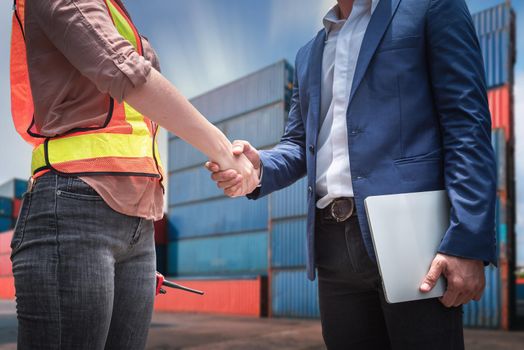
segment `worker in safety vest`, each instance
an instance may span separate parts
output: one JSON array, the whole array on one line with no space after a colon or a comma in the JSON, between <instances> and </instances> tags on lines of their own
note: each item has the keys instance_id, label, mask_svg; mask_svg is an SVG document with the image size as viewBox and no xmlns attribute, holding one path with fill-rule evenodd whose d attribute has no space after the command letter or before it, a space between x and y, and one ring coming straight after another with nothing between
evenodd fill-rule
<instances>
[{"instance_id":1,"label":"worker in safety vest","mask_svg":"<svg viewBox=\"0 0 524 350\"><path fill-rule=\"evenodd\" d=\"M18 349L144 349L153 308L155 289L155 258L153 222L163 216L163 172L156 141L159 125L186 141L223 167L235 169L243 182L238 193L252 191L258 182L257 175L247 158L233 156L230 143L223 133L211 124L160 74L156 54L148 42L138 31L120 0L16 0L14 4L11 49L11 89L13 122L19 134L33 146L31 186L25 195L12 242L12 259L16 290L19 326Z\"/></svg>"}]
</instances>

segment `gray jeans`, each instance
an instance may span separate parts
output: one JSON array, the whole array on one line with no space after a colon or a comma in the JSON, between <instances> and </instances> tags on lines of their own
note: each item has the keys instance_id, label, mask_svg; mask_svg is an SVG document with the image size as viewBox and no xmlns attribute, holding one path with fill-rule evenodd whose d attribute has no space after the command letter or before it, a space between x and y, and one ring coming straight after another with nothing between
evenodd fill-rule
<instances>
[{"instance_id":1,"label":"gray jeans","mask_svg":"<svg viewBox=\"0 0 524 350\"><path fill-rule=\"evenodd\" d=\"M78 178L46 174L37 180L31 191L25 194L20 215L11 244L13 268L15 281L18 322L18 349L90 349L144 349L152 315L155 290L155 253L152 221L120 214L111 209L93 189Z\"/></svg>"}]
</instances>

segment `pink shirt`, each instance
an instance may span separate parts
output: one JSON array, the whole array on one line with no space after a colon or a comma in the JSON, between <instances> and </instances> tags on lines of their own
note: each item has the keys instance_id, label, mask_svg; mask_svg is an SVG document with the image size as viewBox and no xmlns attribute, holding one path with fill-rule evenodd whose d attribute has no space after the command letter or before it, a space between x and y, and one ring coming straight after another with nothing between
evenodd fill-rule
<instances>
[{"instance_id":1,"label":"pink shirt","mask_svg":"<svg viewBox=\"0 0 524 350\"><path fill-rule=\"evenodd\" d=\"M119 102L123 101L130 90L145 83L152 68L160 70L157 56L147 40L143 37L144 57L140 56L131 44L119 34L113 24L103 0L56 0L50 1L26 0L25 33L29 74L35 110L35 123L40 133L49 136L63 133L73 128L83 127L103 124L108 112L109 95ZM163 192L158 179L142 177L118 176L87 176L81 178L96 190L110 207L123 214L158 220L163 216Z\"/></svg>"}]
</instances>

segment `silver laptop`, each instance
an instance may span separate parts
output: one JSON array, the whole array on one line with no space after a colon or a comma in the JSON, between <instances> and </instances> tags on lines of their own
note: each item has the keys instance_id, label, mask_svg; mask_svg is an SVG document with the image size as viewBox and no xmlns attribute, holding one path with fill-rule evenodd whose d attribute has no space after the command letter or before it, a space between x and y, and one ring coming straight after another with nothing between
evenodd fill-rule
<instances>
[{"instance_id":1,"label":"silver laptop","mask_svg":"<svg viewBox=\"0 0 524 350\"><path fill-rule=\"evenodd\" d=\"M365 206L386 299L388 303L396 303L438 297L443 296L446 286L442 276L431 292L427 293L420 292L419 288L429 270L432 261L436 254L441 241L449 225L449 201L445 191L431 191L414 193L374 196L365 199Z\"/></svg>"}]
</instances>

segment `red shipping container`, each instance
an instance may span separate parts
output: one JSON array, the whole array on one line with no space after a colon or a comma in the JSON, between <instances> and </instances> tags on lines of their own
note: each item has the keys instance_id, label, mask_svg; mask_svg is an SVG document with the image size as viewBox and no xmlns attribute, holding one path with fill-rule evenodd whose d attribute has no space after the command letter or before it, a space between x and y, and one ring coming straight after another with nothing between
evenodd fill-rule
<instances>
[{"instance_id":1,"label":"red shipping container","mask_svg":"<svg viewBox=\"0 0 524 350\"><path fill-rule=\"evenodd\" d=\"M0 254L10 254L11 250L10 246L13 235L13 230L8 231L3 233L0 233Z\"/></svg>"},{"instance_id":2,"label":"red shipping container","mask_svg":"<svg viewBox=\"0 0 524 350\"><path fill-rule=\"evenodd\" d=\"M2 254L0 254L0 277L12 276L12 264L10 258L10 254L6 253Z\"/></svg>"},{"instance_id":3,"label":"red shipping container","mask_svg":"<svg viewBox=\"0 0 524 350\"><path fill-rule=\"evenodd\" d=\"M511 100L510 87L507 85L505 85L494 89L488 90L488 98L492 121L492 128L495 129L500 128L504 129L505 135L507 141L509 139L511 127L510 123L511 105Z\"/></svg>"},{"instance_id":4,"label":"red shipping container","mask_svg":"<svg viewBox=\"0 0 524 350\"><path fill-rule=\"evenodd\" d=\"M13 210L12 215L13 213L13 218L17 219L19 215L20 210L22 202L22 200L20 199L15 199L17 198L13 199Z\"/></svg>"},{"instance_id":5,"label":"red shipping container","mask_svg":"<svg viewBox=\"0 0 524 350\"><path fill-rule=\"evenodd\" d=\"M167 244L167 220L165 215L161 220L157 221L154 223L155 237L155 244L158 245L163 245Z\"/></svg>"},{"instance_id":6,"label":"red shipping container","mask_svg":"<svg viewBox=\"0 0 524 350\"><path fill-rule=\"evenodd\" d=\"M265 277L258 277L255 279L231 280L177 280L176 282L188 287L204 291L206 294L202 296L169 288L166 288L167 294L157 296L155 302L155 311L170 312L205 313L261 317L267 315L267 285Z\"/></svg>"},{"instance_id":7,"label":"red shipping container","mask_svg":"<svg viewBox=\"0 0 524 350\"><path fill-rule=\"evenodd\" d=\"M15 291L14 278L12 277L0 277L0 299L14 299L15 297Z\"/></svg>"}]
</instances>

